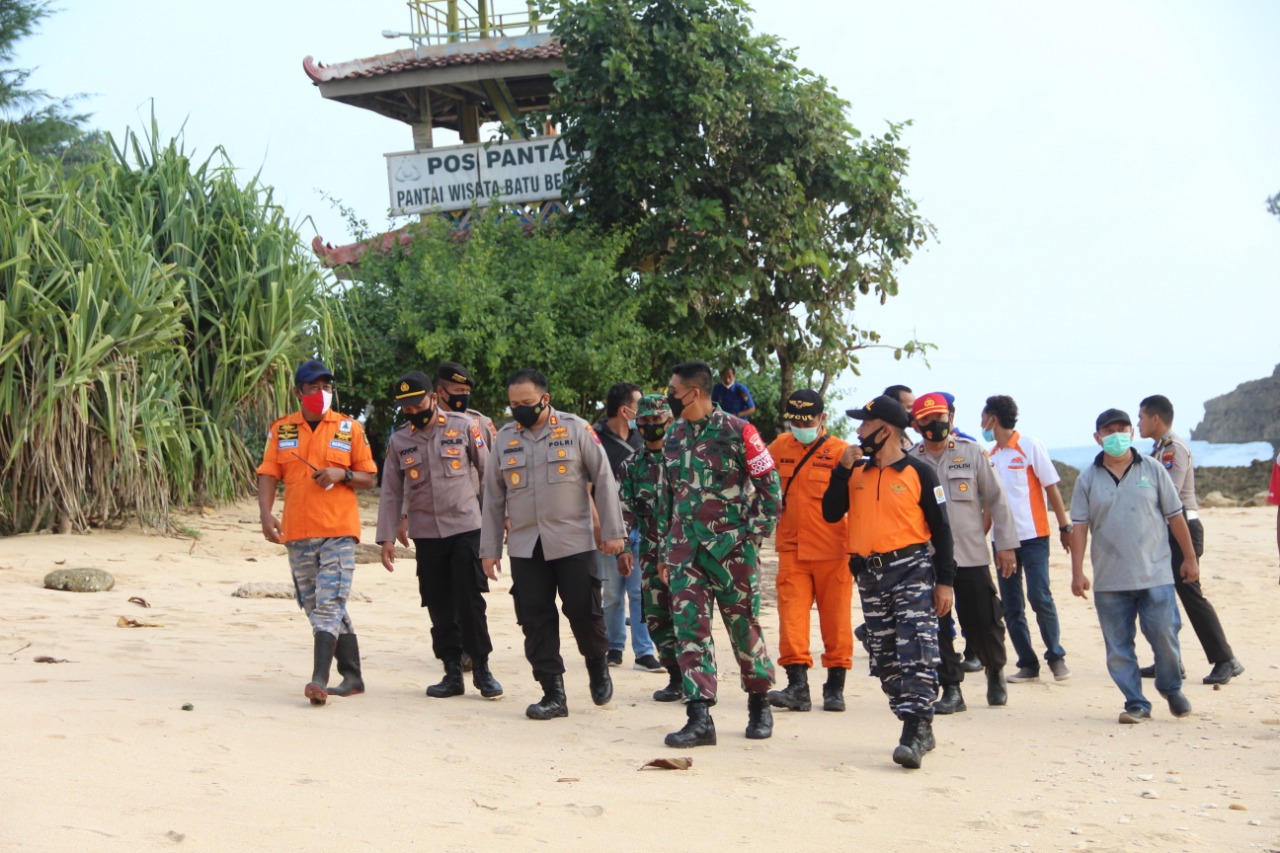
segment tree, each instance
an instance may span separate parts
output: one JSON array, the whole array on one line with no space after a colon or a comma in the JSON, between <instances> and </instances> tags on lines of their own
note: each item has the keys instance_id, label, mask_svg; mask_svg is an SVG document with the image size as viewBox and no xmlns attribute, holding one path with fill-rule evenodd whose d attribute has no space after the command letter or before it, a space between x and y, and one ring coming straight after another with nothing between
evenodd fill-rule
<instances>
[{"instance_id":1,"label":"tree","mask_svg":"<svg viewBox=\"0 0 1280 853\"><path fill-rule=\"evenodd\" d=\"M881 302L898 292L897 270L933 232L902 185L909 158L900 141L903 125L893 124L879 137L864 139L844 116L846 105L821 77L795 66L794 56L771 37L751 34L745 4L736 0L570 0L547 5L562 7L554 25L569 69L559 80L551 113L572 150L590 152L569 170L567 193L582 192L584 202L576 207L579 221L602 233L622 229L632 232L623 261L659 272L669 292L683 297L680 310L659 299L648 304L669 310L665 319L684 342L744 352L762 366L771 355L779 360L781 400L793 389L797 373L820 372L823 392L838 371L857 368L859 350L887 344L853 319L858 297L873 295ZM921 351L924 345L914 340L894 348L899 356Z\"/></svg>"},{"instance_id":2,"label":"tree","mask_svg":"<svg viewBox=\"0 0 1280 853\"><path fill-rule=\"evenodd\" d=\"M1268 212L1280 219L1280 193L1276 193L1276 194L1267 199L1267 206Z\"/></svg>"}]
</instances>

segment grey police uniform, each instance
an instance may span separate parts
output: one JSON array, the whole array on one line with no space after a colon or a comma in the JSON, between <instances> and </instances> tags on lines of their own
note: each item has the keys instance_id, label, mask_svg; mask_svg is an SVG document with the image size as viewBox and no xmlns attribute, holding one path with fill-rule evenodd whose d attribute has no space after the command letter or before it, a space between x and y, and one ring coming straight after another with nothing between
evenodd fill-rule
<instances>
[{"instance_id":1,"label":"grey police uniform","mask_svg":"<svg viewBox=\"0 0 1280 853\"><path fill-rule=\"evenodd\" d=\"M484 414L474 409L469 408L465 410L465 414L481 427L486 441L490 441L496 437L498 431L493 420Z\"/></svg>"},{"instance_id":2,"label":"grey police uniform","mask_svg":"<svg viewBox=\"0 0 1280 853\"><path fill-rule=\"evenodd\" d=\"M502 426L495 439L491 463L486 473L480 553L483 558L502 557L505 521L511 523L505 535L511 559L512 590L517 616L525 635L525 650L535 678L541 681L563 673L555 597L559 595L582 656L589 659L606 657L608 645L602 617L601 584L595 573L595 538L591 512L592 486L604 541L626 537L617 485L597 436L585 420L550 408L541 428L525 429L513 422Z\"/></svg>"},{"instance_id":3,"label":"grey police uniform","mask_svg":"<svg viewBox=\"0 0 1280 853\"><path fill-rule=\"evenodd\" d=\"M1199 580L1190 584L1183 582L1180 570L1184 555L1170 531L1171 566L1177 595L1210 663L1216 664L1232 661L1234 655L1214 607L1203 594ZM1198 513L1198 505L1195 493L1195 472L1190 448L1171 430L1155 442L1151 456L1159 461L1168 472L1182 502L1196 556L1202 556L1204 532Z\"/></svg>"}]
</instances>

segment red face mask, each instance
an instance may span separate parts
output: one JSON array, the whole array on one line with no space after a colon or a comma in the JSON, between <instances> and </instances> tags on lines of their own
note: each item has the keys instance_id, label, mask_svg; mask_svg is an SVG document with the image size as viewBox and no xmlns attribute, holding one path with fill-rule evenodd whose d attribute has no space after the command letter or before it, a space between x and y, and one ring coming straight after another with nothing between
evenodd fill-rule
<instances>
[{"instance_id":1,"label":"red face mask","mask_svg":"<svg viewBox=\"0 0 1280 853\"><path fill-rule=\"evenodd\" d=\"M316 415L322 415L329 410L333 396L331 391L322 390L309 394L300 396L302 406L306 411Z\"/></svg>"}]
</instances>

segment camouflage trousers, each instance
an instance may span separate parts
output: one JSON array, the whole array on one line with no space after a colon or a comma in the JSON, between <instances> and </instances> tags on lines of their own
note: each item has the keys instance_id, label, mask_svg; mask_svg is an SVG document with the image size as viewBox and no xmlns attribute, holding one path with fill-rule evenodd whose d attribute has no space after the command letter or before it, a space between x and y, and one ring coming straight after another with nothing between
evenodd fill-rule
<instances>
[{"instance_id":1,"label":"camouflage trousers","mask_svg":"<svg viewBox=\"0 0 1280 853\"><path fill-rule=\"evenodd\" d=\"M746 541L738 545L719 562L702 547L696 548L691 564L671 567L670 581L674 630L686 701L703 700L715 703L717 693L717 673L711 629L713 600L719 608L740 668L742 689L751 693L765 693L774 684L774 671L759 622L760 594L757 570L757 550L753 543Z\"/></svg>"},{"instance_id":2,"label":"camouflage trousers","mask_svg":"<svg viewBox=\"0 0 1280 853\"><path fill-rule=\"evenodd\" d=\"M877 569L861 566L855 575L859 591L871 655L872 675L878 675L892 711L900 718L909 714L932 719L937 689L937 667L939 663L938 622L934 608L934 570L928 551L922 551L910 557Z\"/></svg>"},{"instance_id":3,"label":"camouflage trousers","mask_svg":"<svg viewBox=\"0 0 1280 853\"><path fill-rule=\"evenodd\" d=\"M677 666L677 646L672 613L672 599L670 587L659 578L657 570L658 551L641 552L640 559L642 606L649 635L656 647L659 661L664 667Z\"/></svg>"},{"instance_id":4,"label":"camouflage trousers","mask_svg":"<svg viewBox=\"0 0 1280 853\"><path fill-rule=\"evenodd\" d=\"M345 606L350 594L355 561L355 537L294 539L286 544L298 604L310 621L313 633L326 632L336 637L344 633L355 633Z\"/></svg>"}]
</instances>

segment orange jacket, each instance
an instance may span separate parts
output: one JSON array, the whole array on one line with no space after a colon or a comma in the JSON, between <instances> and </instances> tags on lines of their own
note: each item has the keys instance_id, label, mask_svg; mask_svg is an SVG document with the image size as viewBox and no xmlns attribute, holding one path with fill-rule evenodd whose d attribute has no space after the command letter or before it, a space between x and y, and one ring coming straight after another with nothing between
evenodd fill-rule
<instances>
[{"instance_id":1,"label":"orange jacket","mask_svg":"<svg viewBox=\"0 0 1280 853\"><path fill-rule=\"evenodd\" d=\"M811 448L801 444L792 433L781 433L768 447L781 479L781 493L787 494L777 529L776 548L779 552L796 551L799 560L818 560L841 559L847 556L847 517L830 524L823 519L822 497L848 443L829 433L824 433L820 447L804 464L795 483L791 484L796 467Z\"/></svg>"}]
</instances>

